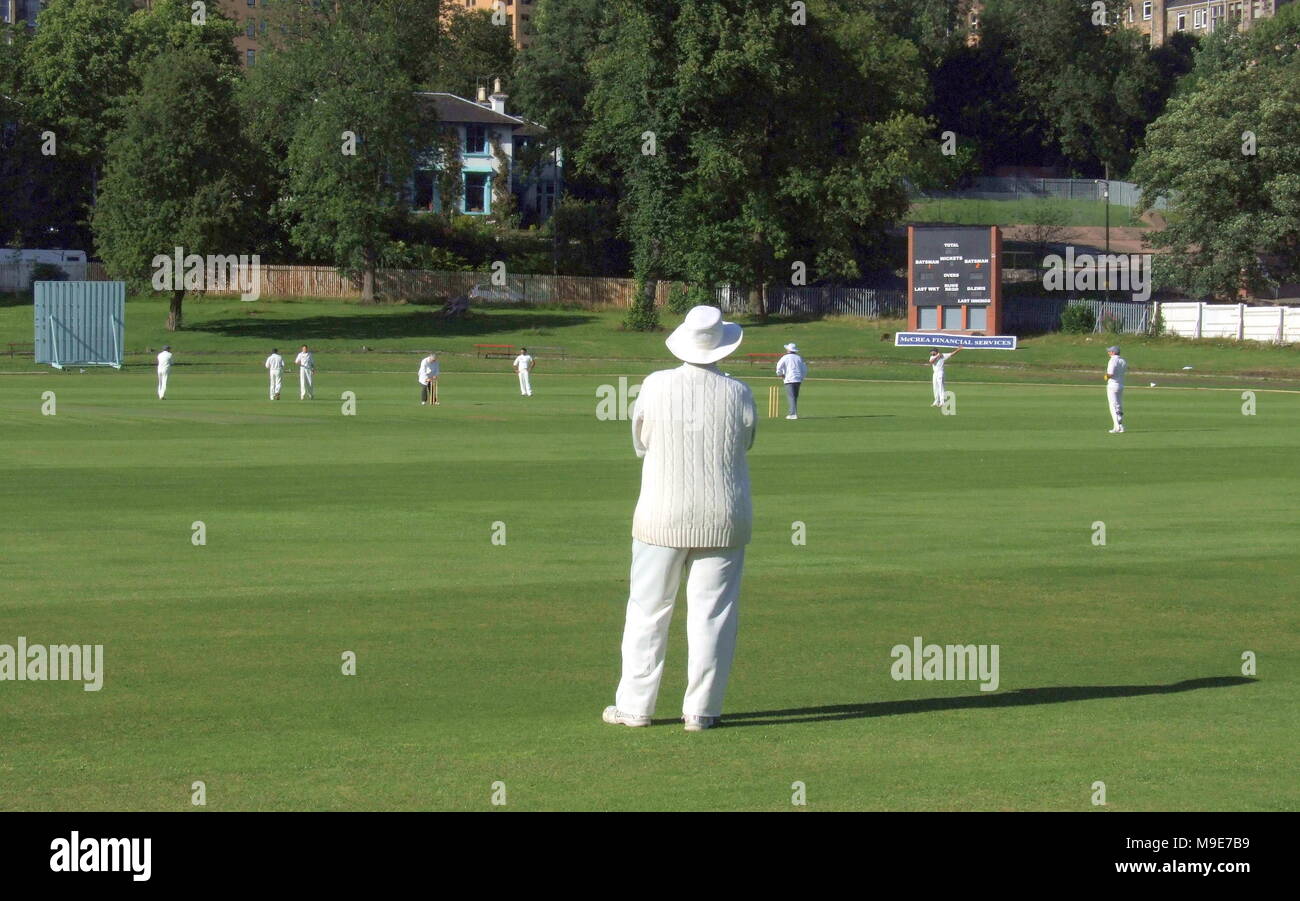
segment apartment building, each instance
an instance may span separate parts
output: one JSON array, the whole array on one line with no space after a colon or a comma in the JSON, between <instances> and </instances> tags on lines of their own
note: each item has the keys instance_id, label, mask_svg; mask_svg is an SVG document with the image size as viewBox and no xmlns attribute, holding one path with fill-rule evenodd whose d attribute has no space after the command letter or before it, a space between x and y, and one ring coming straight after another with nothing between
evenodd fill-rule
<instances>
[{"instance_id":1,"label":"apartment building","mask_svg":"<svg viewBox=\"0 0 1300 901\"><path fill-rule=\"evenodd\" d=\"M1258 20L1274 16L1280 8L1293 0L1137 0L1130 3L1125 18L1125 24L1138 30L1147 36L1152 46L1160 46L1177 33L1205 35L1224 27L1234 27L1242 30L1249 29Z\"/></svg>"},{"instance_id":2,"label":"apartment building","mask_svg":"<svg viewBox=\"0 0 1300 901\"><path fill-rule=\"evenodd\" d=\"M1258 20L1274 16L1280 8L1294 0L1132 0L1122 18L1122 24L1137 30L1147 37L1151 46L1160 46L1178 32L1202 36L1224 27L1236 27L1243 30L1250 28ZM963 19L970 43L978 43L979 21L984 4L981 0L963 0Z\"/></svg>"},{"instance_id":3,"label":"apartment building","mask_svg":"<svg viewBox=\"0 0 1300 901\"><path fill-rule=\"evenodd\" d=\"M444 0L444 7L448 15L457 9L482 10L499 13L504 19L503 27L508 28L517 48L525 47L531 41L538 4L537 0Z\"/></svg>"},{"instance_id":4,"label":"apartment building","mask_svg":"<svg viewBox=\"0 0 1300 901\"><path fill-rule=\"evenodd\" d=\"M8 25L25 24L27 28L32 29L36 27L37 14L44 5L44 0L0 0L0 25Z\"/></svg>"}]
</instances>

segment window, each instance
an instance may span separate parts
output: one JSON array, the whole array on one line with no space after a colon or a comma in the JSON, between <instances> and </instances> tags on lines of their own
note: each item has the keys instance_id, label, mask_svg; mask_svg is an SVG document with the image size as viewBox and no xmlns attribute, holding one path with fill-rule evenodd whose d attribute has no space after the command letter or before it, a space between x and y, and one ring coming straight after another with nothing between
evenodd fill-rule
<instances>
[{"instance_id":1,"label":"window","mask_svg":"<svg viewBox=\"0 0 1300 901\"><path fill-rule=\"evenodd\" d=\"M1143 3L1143 20L1150 20L1152 17L1152 10L1153 4L1152 0L1146 0Z\"/></svg>"},{"instance_id":2,"label":"window","mask_svg":"<svg viewBox=\"0 0 1300 901\"><path fill-rule=\"evenodd\" d=\"M464 201L464 213L487 213L489 209L488 199L489 179L488 173L470 172L464 175L465 192Z\"/></svg>"},{"instance_id":3,"label":"window","mask_svg":"<svg viewBox=\"0 0 1300 901\"><path fill-rule=\"evenodd\" d=\"M246 65L250 67L254 66L255 62L255 50L251 49L246 51Z\"/></svg>"},{"instance_id":4,"label":"window","mask_svg":"<svg viewBox=\"0 0 1300 901\"><path fill-rule=\"evenodd\" d=\"M1181 31L1186 29L1186 14L1177 14L1177 23L1176 30Z\"/></svg>"},{"instance_id":5,"label":"window","mask_svg":"<svg viewBox=\"0 0 1300 901\"><path fill-rule=\"evenodd\" d=\"M256 0L247 0L247 5L250 7L255 7L256 5Z\"/></svg>"},{"instance_id":6,"label":"window","mask_svg":"<svg viewBox=\"0 0 1300 901\"><path fill-rule=\"evenodd\" d=\"M1193 22L1194 28L1203 28L1205 25L1205 10L1193 10Z\"/></svg>"},{"instance_id":7,"label":"window","mask_svg":"<svg viewBox=\"0 0 1300 901\"><path fill-rule=\"evenodd\" d=\"M248 18L246 26L246 37L255 39L257 26L255 18Z\"/></svg>"},{"instance_id":8,"label":"window","mask_svg":"<svg viewBox=\"0 0 1300 901\"><path fill-rule=\"evenodd\" d=\"M434 172L429 170L416 170L414 180L412 204L415 209L431 211L435 211L435 193Z\"/></svg>"},{"instance_id":9,"label":"window","mask_svg":"<svg viewBox=\"0 0 1300 901\"><path fill-rule=\"evenodd\" d=\"M488 138L489 130L486 125L478 124L471 124L466 126L465 152L471 154L485 154L489 152Z\"/></svg>"}]
</instances>

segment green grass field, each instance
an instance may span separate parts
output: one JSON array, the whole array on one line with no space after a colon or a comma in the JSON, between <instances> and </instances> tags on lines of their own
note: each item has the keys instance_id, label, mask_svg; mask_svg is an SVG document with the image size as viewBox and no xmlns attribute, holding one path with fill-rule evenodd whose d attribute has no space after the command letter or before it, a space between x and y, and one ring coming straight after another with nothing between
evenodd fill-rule
<instances>
[{"instance_id":1,"label":"green grass field","mask_svg":"<svg viewBox=\"0 0 1300 901\"><path fill-rule=\"evenodd\" d=\"M68 682L0 682L0 810L191 810L191 783L206 782L207 809L490 809L494 781L505 782L509 809L791 809L792 782L805 782L810 810L1092 810L1093 782L1104 781L1109 810L1295 810L1300 804L1292 757L1299 721L1296 586L1300 584L1295 350L1135 342L1130 365L1195 363L1198 389L1130 387L1126 396L1129 433L1112 436L1094 348L1064 335L1025 344L1023 369L966 352L948 367L958 415L929 408L928 371L879 344L876 331L833 321L748 331L747 345L795 334L817 368L820 346L870 351L872 366L827 366L851 378L810 381L799 421L763 420L751 458L756 524L742 595L740 642L722 729L686 735L677 720L685 680L684 613L676 617L656 726L641 731L602 724L600 710L613 699L639 469L625 422L597 419L597 391L670 364L660 337L622 334L599 313L532 341L602 350L607 357L539 368L533 399L521 399L503 362L458 355L477 335L381 334L363 343L397 350L446 345L440 408L420 407L414 357L350 351L364 340L340 322L314 323L322 367L314 403L299 403L292 374L281 403L268 402L260 359L268 335L193 330L170 336L179 353L167 401L158 402L147 366L59 374L17 360L0 380L0 642L104 644L106 674L99 693ZM975 682L893 681L890 649L920 636L936 644L998 644L999 690L982 693ZM281 348L300 339L299 304L268 308ZM0 339L21 334L23 308L0 309ZM140 315L127 321L130 347L156 341ZM413 308L350 308L330 315L403 316ZM764 368L730 367L765 396ZM1242 388L1257 390L1257 415L1242 416ZM1242 652L1257 654L1258 675L1242 677ZM57 414L42 415L42 392L55 391ZM793 522L806 523L807 545L791 544ZM356 676L340 672L345 651L357 654ZM356 393L355 415L342 415L342 392ZM206 525L206 546L191 543L194 522ZM1093 544L1095 522L1105 522L1107 545ZM1041 378L1055 359L1058 384Z\"/></svg>"},{"instance_id":2,"label":"green grass field","mask_svg":"<svg viewBox=\"0 0 1300 901\"><path fill-rule=\"evenodd\" d=\"M906 221L916 223L940 222L953 224L1010 226L1033 224L1044 208L1055 210L1060 217L1059 226L1100 227L1106 224L1107 208L1099 201L1077 200L984 200L973 198L959 198L924 201L913 204ZM1109 214L1111 227L1149 227L1128 207L1111 204Z\"/></svg>"}]
</instances>

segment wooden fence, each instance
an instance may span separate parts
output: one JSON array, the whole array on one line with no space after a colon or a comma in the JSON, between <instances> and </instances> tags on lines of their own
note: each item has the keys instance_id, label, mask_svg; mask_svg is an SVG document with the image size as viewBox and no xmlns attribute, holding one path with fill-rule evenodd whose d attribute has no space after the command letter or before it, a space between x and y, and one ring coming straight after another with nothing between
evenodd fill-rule
<instances>
[{"instance_id":1,"label":"wooden fence","mask_svg":"<svg viewBox=\"0 0 1300 901\"><path fill-rule=\"evenodd\" d=\"M593 309L629 307L635 297L636 283L634 279L535 275L507 275L503 284L495 284L491 273L380 269L375 275L375 296L380 301L441 302L456 296L467 296L472 300L541 305L559 305ZM361 279L349 277L333 267L277 265L260 265L258 269L261 297L360 299L362 292ZM89 263L87 277L92 280L109 280L109 275L102 263ZM655 300L660 307L666 304L674 283L659 282ZM214 296L232 296L240 293L234 290L205 292Z\"/></svg>"}]
</instances>

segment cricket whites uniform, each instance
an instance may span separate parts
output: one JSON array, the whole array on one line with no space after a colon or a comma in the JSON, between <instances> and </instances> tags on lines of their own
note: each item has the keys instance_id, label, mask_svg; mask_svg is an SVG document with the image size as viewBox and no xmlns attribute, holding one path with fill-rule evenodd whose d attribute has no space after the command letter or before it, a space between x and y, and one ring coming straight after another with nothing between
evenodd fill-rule
<instances>
[{"instance_id":1,"label":"cricket whites uniform","mask_svg":"<svg viewBox=\"0 0 1300 901\"><path fill-rule=\"evenodd\" d=\"M440 369L440 363L431 357L427 357L421 361L418 376L421 387L421 404L425 405L434 401L433 388L433 382L438 377Z\"/></svg>"},{"instance_id":2,"label":"cricket whites uniform","mask_svg":"<svg viewBox=\"0 0 1300 901\"><path fill-rule=\"evenodd\" d=\"M684 716L720 717L735 648L738 626L738 602L745 551L752 529L752 507L746 453L753 444L757 417L752 394L745 384L722 374L715 365L686 364L674 369L654 372L644 380L632 414L633 449L643 460L641 489L633 520L633 547L629 596L622 647L622 674L615 698L618 712L644 718L654 713L664 665L669 626L683 572L687 579L688 684L683 703Z\"/></svg>"},{"instance_id":3,"label":"cricket whites uniform","mask_svg":"<svg viewBox=\"0 0 1300 901\"><path fill-rule=\"evenodd\" d=\"M1114 426L1113 431L1118 433L1124 431L1122 398L1124 389L1124 380L1127 368L1127 362L1116 353L1110 357L1107 369L1108 378L1106 383L1108 402Z\"/></svg>"},{"instance_id":4,"label":"cricket whites uniform","mask_svg":"<svg viewBox=\"0 0 1300 901\"><path fill-rule=\"evenodd\" d=\"M780 358L775 371L777 375L783 378L789 413L787 418L797 418L797 404L802 381L806 378L807 364L797 352L790 351Z\"/></svg>"},{"instance_id":5,"label":"cricket whites uniform","mask_svg":"<svg viewBox=\"0 0 1300 901\"><path fill-rule=\"evenodd\" d=\"M157 394L159 399L164 399L166 393L169 374L172 364L173 354L169 351L164 350L158 354L157 361Z\"/></svg>"},{"instance_id":6,"label":"cricket whites uniform","mask_svg":"<svg viewBox=\"0 0 1300 901\"><path fill-rule=\"evenodd\" d=\"M945 396L945 367L947 360L954 354L952 352L945 354L941 354L931 363L933 371L932 384L934 397L933 406L942 406Z\"/></svg>"},{"instance_id":7,"label":"cricket whites uniform","mask_svg":"<svg viewBox=\"0 0 1300 901\"><path fill-rule=\"evenodd\" d=\"M281 390L284 362L283 357L277 353L272 353L266 360L264 366L269 370L270 390L270 399L278 401Z\"/></svg>"},{"instance_id":8,"label":"cricket whites uniform","mask_svg":"<svg viewBox=\"0 0 1300 901\"><path fill-rule=\"evenodd\" d=\"M531 396L530 371L533 365L534 359L531 355L522 353L517 356L513 362L514 367L518 375L520 390L522 396Z\"/></svg>"},{"instance_id":9,"label":"cricket whites uniform","mask_svg":"<svg viewBox=\"0 0 1300 901\"><path fill-rule=\"evenodd\" d=\"M300 400L310 399L314 398L314 358L310 351L302 351L295 358L294 362L299 367L300 383Z\"/></svg>"}]
</instances>

